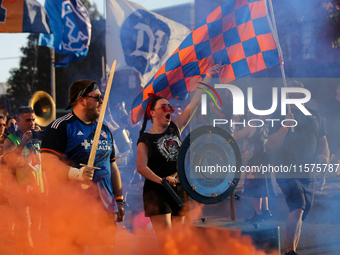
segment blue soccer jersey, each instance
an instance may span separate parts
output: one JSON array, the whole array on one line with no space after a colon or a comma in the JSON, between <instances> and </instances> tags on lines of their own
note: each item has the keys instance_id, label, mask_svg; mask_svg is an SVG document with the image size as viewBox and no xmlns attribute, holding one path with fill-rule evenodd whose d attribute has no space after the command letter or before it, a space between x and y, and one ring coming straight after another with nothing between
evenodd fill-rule
<instances>
[{"instance_id":1,"label":"blue soccer jersey","mask_svg":"<svg viewBox=\"0 0 340 255\"><path fill-rule=\"evenodd\" d=\"M41 153L50 153L54 154L71 166L81 168L80 164L87 164L89 157L97 125L97 121L90 124L86 124L79 119L74 113L70 113L57 119L49 125L45 132L41 148ZM115 161L115 153L113 143L112 135L109 129L105 124L102 128L95 159L94 166L100 168L100 169L95 170L93 180L97 185L101 199L106 208L112 211L115 203L112 189L111 178L111 172L110 163Z\"/></svg>"}]
</instances>

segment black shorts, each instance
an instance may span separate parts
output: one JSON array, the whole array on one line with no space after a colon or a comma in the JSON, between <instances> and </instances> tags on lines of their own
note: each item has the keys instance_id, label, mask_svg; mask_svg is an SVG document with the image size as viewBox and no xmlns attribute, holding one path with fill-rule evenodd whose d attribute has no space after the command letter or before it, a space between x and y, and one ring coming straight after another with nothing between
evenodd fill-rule
<instances>
[{"instance_id":1,"label":"black shorts","mask_svg":"<svg viewBox=\"0 0 340 255\"><path fill-rule=\"evenodd\" d=\"M184 216L183 207L179 207L175 201L162 185L154 183L145 183L143 190L143 200L144 204L145 216L148 217L156 215L165 214L171 213L172 216ZM179 182L173 189L182 200L184 203L184 188Z\"/></svg>"},{"instance_id":2,"label":"black shorts","mask_svg":"<svg viewBox=\"0 0 340 255\"><path fill-rule=\"evenodd\" d=\"M302 220L304 220L312 206L314 197L315 189L315 184L314 180L308 179L287 179L277 178L277 182L281 189L285 197L288 206L291 212L297 209L301 209L304 210L303 217L302 215Z\"/></svg>"}]
</instances>

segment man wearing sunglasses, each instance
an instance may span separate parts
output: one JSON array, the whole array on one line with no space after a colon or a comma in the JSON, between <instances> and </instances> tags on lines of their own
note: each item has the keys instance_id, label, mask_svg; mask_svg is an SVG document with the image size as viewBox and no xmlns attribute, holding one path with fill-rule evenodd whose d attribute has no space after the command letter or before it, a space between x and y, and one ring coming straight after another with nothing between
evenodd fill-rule
<instances>
[{"instance_id":1,"label":"man wearing sunglasses","mask_svg":"<svg viewBox=\"0 0 340 255\"><path fill-rule=\"evenodd\" d=\"M22 251L25 254L34 254L37 248L36 239L32 240L31 231L38 233L39 226L41 218L41 208L46 184L43 180L43 175L40 162L40 145L32 142L32 133L35 123L35 114L33 109L29 106L22 106L19 110L17 120L18 130L8 135L4 142L3 151L3 158L8 168L8 172L6 192L6 196L10 206L14 210L15 230L17 238L17 251L19 255Z\"/></svg>"},{"instance_id":2,"label":"man wearing sunglasses","mask_svg":"<svg viewBox=\"0 0 340 255\"><path fill-rule=\"evenodd\" d=\"M116 163L112 135L108 127L103 124L100 136L96 156L93 167L84 166L88 161L97 125L96 120L99 116L103 100L101 93L94 80L78 80L72 84L69 90L69 105L66 109L73 108L72 112L56 120L46 129L42 144L42 163L44 170L49 173L54 190L51 199L53 206L53 214L50 221L50 240L55 254L79 254L84 252L84 246L88 244L93 254L113 254L114 242L114 235L116 231L116 227L114 215L118 214L117 221L124 220L124 204L120 174ZM83 190L80 185L85 183L91 187ZM104 251L99 249L98 244L109 249Z\"/></svg>"}]
</instances>

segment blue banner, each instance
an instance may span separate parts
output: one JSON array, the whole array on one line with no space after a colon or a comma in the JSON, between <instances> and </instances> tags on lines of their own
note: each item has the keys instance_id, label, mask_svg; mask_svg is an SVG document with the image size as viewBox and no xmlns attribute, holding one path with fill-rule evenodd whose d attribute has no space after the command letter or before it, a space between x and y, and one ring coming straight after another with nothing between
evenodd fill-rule
<instances>
[{"instance_id":1,"label":"blue banner","mask_svg":"<svg viewBox=\"0 0 340 255\"><path fill-rule=\"evenodd\" d=\"M56 54L68 54L68 56L58 62L54 63L56 67L65 67L72 63L85 57L88 51L91 38L91 25L88 13L85 7L80 0L46 0L45 4L45 8L50 18L50 26L53 34L51 35L40 34L39 41L39 45L54 48Z\"/></svg>"}]
</instances>

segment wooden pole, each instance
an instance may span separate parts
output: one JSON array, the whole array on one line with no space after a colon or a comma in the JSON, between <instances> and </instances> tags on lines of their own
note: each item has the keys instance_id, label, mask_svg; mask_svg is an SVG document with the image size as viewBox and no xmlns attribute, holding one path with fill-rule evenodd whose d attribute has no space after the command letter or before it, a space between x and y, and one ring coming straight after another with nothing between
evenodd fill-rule
<instances>
[{"instance_id":1,"label":"wooden pole","mask_svg":"<svg viewBox=\"0 0 340 255\"><path fill-rule=\"evenodd\" d=\"M56 104L56 94L55 77L55 68L54 64L55 60L55 55L54 48L50 48L51 64L51 96L55 104Z\"/></svg>"},{"instance_id":2,"label":"wooden pole","mask_svg":"<svg viewBox=\"0 0 340 255\"><path fill-rule=\"evenodd\" d=\"M230 204L231 216L231 220L234 221L236 220L236 215L235 200L235 193L234 190L231 194L230 199Z\"/></svg>"}]
</instances>

